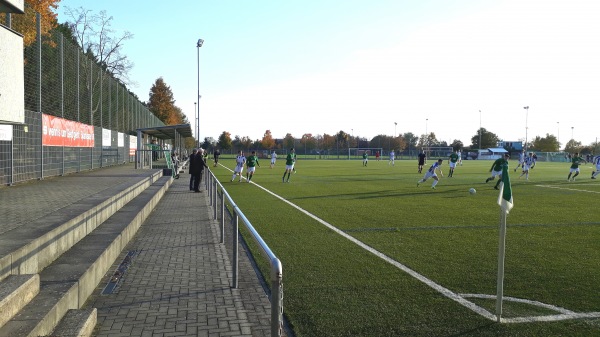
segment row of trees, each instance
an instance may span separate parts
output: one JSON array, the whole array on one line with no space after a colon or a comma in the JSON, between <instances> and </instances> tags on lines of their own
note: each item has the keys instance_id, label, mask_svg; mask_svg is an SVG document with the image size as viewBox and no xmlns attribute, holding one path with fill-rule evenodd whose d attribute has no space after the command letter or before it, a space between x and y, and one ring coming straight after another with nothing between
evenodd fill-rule
<instances>
[{"instance_id":1,"label":"row of trees","mask_svg":"<svg viewBox=\"0 0 600 337\"><path fill-rule=\"evenodd\" d=\"M329 134L315 135L308 133L296 138L289 133L282 139L277 140L273 138L270 130L266 130L262 139L253 140L248 137L233 136L228 132L224 130L217 140L211 137L205 138L202 147L206 149L211 149L217 147L223 150L265 150L297 148L303 153L320 153L335 150L344 151L348 148L358 147L365 148L381 148L385 151L417 151L426 146L451 147L455 150L463 150L497 147L500 140L496 134L481 127L471 139L471 144L468 148L458 139L449 144L444 141L439 141L434 132L418 136L409 132L394 137L386 135L378 135L369 140L365 138L351 136L342 130L335 134ZM556 136L547 133L545 137L537 136L526 145L528 150L544 152L560 152L560 146ZM588 146L582 146L581 142L571 140L565 145L564 152L596 153L600 151L600 147L596 143ZM516 149L507 148L508 152Z\"/></svg>"}]
</instances>

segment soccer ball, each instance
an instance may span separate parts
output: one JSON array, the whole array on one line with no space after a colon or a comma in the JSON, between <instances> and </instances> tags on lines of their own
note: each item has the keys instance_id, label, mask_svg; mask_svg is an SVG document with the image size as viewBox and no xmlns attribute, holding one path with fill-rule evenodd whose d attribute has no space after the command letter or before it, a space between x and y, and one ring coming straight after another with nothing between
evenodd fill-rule
<instances>
[{"instance_id":1,"label":"soccer ball","mask_svg":"<svg viewBox=\"0 0 600 337\"><path fill-rule=\"evenodd\" d=\"M476 190L474 188L470 188L469 191L470 194L472 195L476 194Z\"/></svg>"}]
</instances>

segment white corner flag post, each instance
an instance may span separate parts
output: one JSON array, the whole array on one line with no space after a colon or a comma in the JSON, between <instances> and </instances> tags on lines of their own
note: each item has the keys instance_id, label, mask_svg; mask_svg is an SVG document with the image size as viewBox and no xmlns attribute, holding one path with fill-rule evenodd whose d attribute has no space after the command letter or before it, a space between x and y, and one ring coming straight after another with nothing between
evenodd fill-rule
<instances>
[{"instance_id":1,"label":"white corner flag post","mask_svg":"<svg viewBox=\"0 0 600 337\"><path fill-rule=\"evenodd\" d=\"M509 212L513 206L512 192L508 170L508 165L504 163L502 171L502 181L500 185L500 191L498 199L498 204L501 208L499 230L498 266L497 287L497 293L496 310L497 322L501 323L503 292L504 272L505 250L506 228L506 219Z\"/></svg>"}]
</instances>

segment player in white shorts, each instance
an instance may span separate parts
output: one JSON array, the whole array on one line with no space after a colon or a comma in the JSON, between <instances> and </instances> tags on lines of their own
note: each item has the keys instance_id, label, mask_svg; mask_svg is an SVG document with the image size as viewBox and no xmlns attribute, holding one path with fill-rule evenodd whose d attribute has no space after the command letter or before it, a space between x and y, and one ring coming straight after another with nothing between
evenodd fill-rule
<instances>
[{"instance_id":1,"label":"player in white shorts","mask_svg":"<svg viewBox=\"0 0 600 337\"><path fill-rule=\"evenodd\" d=\"M441 169L441 164L442 166L443 161L442 159L438 159L438 161L434 162L429 169L425 174L423 178L417 182L417 186L424 182L430 178L433 178L434 180L431 187L433 190L437 184L439 180L435 170L439 170L441 176L443 177L443 173Z\"/></svg>"},{"instance_id":2,"label":"player in white shorts","mask_svg":"<svg viewBox=\"0 0 600 337\"><path fill-rule=\"evenodd\" d=\"M239 150L237 158L236 156L236 167L234 168L234 172L232 176L231 181L233 182L237 174L238 176L239 174L239 179L240 183L242 179L242 174L244 166L246 159L244 155L243 156L243 151Z\"/></svg>"},{"instance_id":3,"label":"player in white shorts","mask_svg":"<svg viewBox=\"0 0 600 337\"><path fill-rule=\"evenodd\" d=\"M277 157L277 155L275 151L274 149L271 155L271 159L270 168L272 169L275 165Z\"/></svg>"},{"instance_id":4,"label":"player in white shorts","mask_svg":"<svg viewBox=\"0 0 600 337\"><path fill-rule=\"evenodd\" d=\"M522 164L522 174L518 177L521 178L524 174L526 178L526 180L528 180L529 172L529 170L533 167L534 163L533 153L531 151L528 156L527 156Z\"/></svg>"},{"instance_id":5,"label":"player in white shorts","mask_svg":"<svg viewBox=\"0 0 600 337\"><path fill-rule=\"evenodd\" d=\"M515 173L519 166L521 166L522 167L524 163L525 159L525 150L523 150L519 155L518 163L514 170Z\"/></svg>"},{"instance_id":6,"label":"player in white shorts","mask_svg":"<svg viewBox=\"0 0 600 337\"><path fill-rule=\"evenodd\" d=\"M389 160L388 165L396 166L395 165L395 154L394 150L392 150L389 155Z\"/></svg>"},{"instance_id":7,"label":"player in white shorts","mask_svg":"<svg viewBox=\"0 0 600 337\"><path fill-rule=\"evenodd\" d=\"M595 157L594 157L592 162L593 162L594 165L595 163L596 169L592 174L592 179L596 179L596 177L599 173L600 175L600 155Z\"/></svg>"}]
</instances>

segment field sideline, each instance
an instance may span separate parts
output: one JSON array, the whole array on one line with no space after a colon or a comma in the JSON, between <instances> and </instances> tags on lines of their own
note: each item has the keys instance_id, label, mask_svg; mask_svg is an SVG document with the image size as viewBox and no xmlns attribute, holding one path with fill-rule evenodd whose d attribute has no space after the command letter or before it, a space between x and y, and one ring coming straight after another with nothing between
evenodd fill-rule
<instances>
[{"instance_id":1,"label":"field sideline","mask_svg":"<svg viewBox=\"0 0 600 337\"><path fill-rule=\"evenodd\" d=\"M484 312L494 312L497 258L499 208L496 204L498 193L491 183L485 184L492 161L467 161L455 171L454 178L442 178L435 191L429 189L431 179L417 188L415 183L423 176L416 173L416 161L397 161L394 167L386 161L372 161L364 168L359 160L301 160L289 183L282 183L283 165L282 161L273 169L263 160L253 179L263 190L253 184L230 182L233 160L223 160L226 166L213 169L234 199L282 261L284 268L284 310L297 336L368 336L421 335L449 336L458 334L475 336L596 335L600 333L600 320L595 316L600 310L599 253L600 223L593 211L600 185L590 179L591 165L584 166L576 182L566 182L569 164L539 162L527 182L517 179L519 173L511 172L515 206L508 219L505 295L520 300L504 303L504 317L508 322L527 321L523 323L495 323ZM448 289L451 294L460 294L457 302L436 291L436 287ZM405 271L410 269L432 283L434 288L417 280ZM461 300L472 303L485 314L478 313L459 304ZM562 319L567 315L572 319L553 322L535 322L535 320ZM274 196L279 196L307 212L302 212ZM373 251L386 255L391 261L382 260ZM468 194L469 187L477 188L477 195ZM447 176L448 166L444 160L443 170Z\"/></svg>"}]
</instances>

